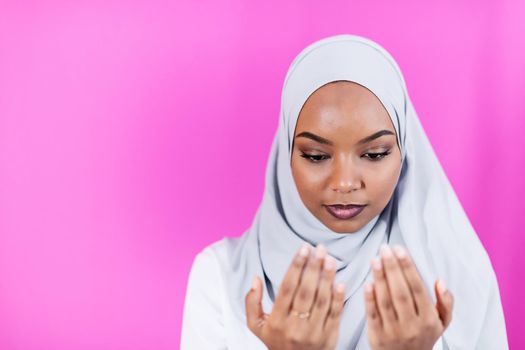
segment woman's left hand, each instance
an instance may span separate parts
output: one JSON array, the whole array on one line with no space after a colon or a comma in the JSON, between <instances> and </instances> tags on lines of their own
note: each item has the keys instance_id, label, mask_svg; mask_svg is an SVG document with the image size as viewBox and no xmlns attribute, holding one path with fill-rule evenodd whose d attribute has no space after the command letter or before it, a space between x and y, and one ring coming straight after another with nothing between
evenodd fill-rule
<instances>
[{"instance_id":1,"label":"woman's left hand","mask_svg":"<svg viewBox=\"0 0 525 350\"><path fill-rule=\"evenodd\" d=\"M375 258L372 262L374 283L365 286L365 301L368 323L368 338L372 349L377 350L411 349L418 350L431 350L436 342L450 323L452 317L453 301L453 295L445 287L442 281L436 281L434 287L438 302L434 305L412 260L404 248L395 245L393 251L385 244L381 248L381 259Z\"/></svg>"}]
</instances>

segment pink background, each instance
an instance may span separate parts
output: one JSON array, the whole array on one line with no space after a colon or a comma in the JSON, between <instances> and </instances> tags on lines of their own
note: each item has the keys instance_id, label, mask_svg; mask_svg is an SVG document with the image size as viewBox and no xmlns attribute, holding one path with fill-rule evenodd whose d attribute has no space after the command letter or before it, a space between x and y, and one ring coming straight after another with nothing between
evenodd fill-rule
<instances>
[{"instance_id":1,"label":"pink background","mask_svg":"<svg viewBox=\"0 0 525 350\"><path fill-rule=\"evenodd\" d=\"M525 89L525 2L521 0L487 1L264 1L96 1L0 2L0 349L178 349L185 288L190 265L195 254L208 244L225 236L238 236L248 228L261 198L266 160L277 121L283 78L292 59L308 44L323 37L343 33L359 34L377 41L394 55L405 75L412 100L433 145L470 218L491 257L499 280L511 348L525 345L524 319L523 244L524 175Z\"/></svg>"}]
</instances>

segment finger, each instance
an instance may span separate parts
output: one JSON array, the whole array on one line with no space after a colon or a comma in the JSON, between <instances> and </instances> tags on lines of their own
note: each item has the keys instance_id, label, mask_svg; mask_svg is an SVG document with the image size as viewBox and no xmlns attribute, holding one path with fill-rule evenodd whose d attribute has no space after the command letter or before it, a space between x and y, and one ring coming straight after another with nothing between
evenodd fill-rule
<instances>
[{"instance_id":1,"label":"finger","mask_svg":"<svg viewBox=\"0 0 525 350\"><path fill-rule=\"evenodd\" d=\"M445 283L441 280L437 280L435 284L435 293L437 298L436 307L443 326L446 330L452 319L452 313L454 302L454 298L451 292L446 289Z\"/></svg>"},{"instance_id":2,"label":"finger","mask_svg":"<svg viewBox=\"0 0 525 350\"><path fill-rule=\"evenodd\" d=\"M387 282L396 314L401 322L407 322L417 316L414 300L407 282L397 259L388 245L385 244L380 247L380 252ZM400 246L396 246L396 252L402 255L404 252Z\"/></svg>"},{"instance_id":3,"label":"finger","mask_svg":"<svg viewBox=\"0 0 525 350\"><path fill-rule=\"evenodd\" d=\"M330 309L326 317L324 324L324 330L328 332L339 329L340 320L342 313L344 303L345 293L345 285L339 282L332 290L332 296L331 300Z\"/></svg>"},{"instance_id":4,"label":"finger","mask_svg":"<svg viewBox=\"0 0 525 350\"><path fill-rule=\"evenodd\" d=\"M301 277L298 288L296 290L292 304L292 310L300 312L310 312L311 310L318 284L322 265L326 256L326 248L320 243L315 250L315 256L309 259L306 267Z\"/></svg>"},{"instance_id":5,"label":"finger","mask_svg":"<svg viewBox=\"0 0 525 350\"><path fill-rule=\"evenodd\" d=\"M380 315L382 320L383 328L388 332L393 330L397 321L394 308L384 272L382 264L381 259L376 256L372 261L372 267L374 279L375 294L378 307Z\"/></svg>"},{"instance_id":6,"label":"finger","mask_svg":"<svg viewBox=\"0 0 525 350\"><path fill-rule=\"evenodd\" d=\"M261 301L262 301L262 281L256 276L253 281L252 287L245 297L245 302L247 321L248 326L251 331L259 337L261 328L262 327L267 316L264 314Z\"/></svg>"},{"instance_id":7,"label":"finger","mask_svg":"<svg viewBox=\"0 0 525 350\"><path fill-rule=\"evenodd\" d=\"M272 312L279 319L284 319L288 314L292 303L293 297L298 286L306 263L310 254L310 247L306 242L294 257L280 286L277 294Z\"/></svg>"},{"instance_id":8,"label":"finger","mask_svg":"<svg viewBox=\"0 0 525 350\"><path fill-rule=\"evenodd\" d=\"M423 281L418 271L409 254L408 253L397 258L401 266L406 280L412 293L415 303L418 315L424 315L431 310L434 306L432 303L432 301Z\"/></svg>"},{"instance_id":9,"label":"finger","mask_svg":"<svg viewBox=\"0 0 525 350\"><path fill-rule=\"evenodd\" d=\"M320 327L314 328L321 331L328 312L329 313L332 295L333 283L336 271L336 261L332 256L327 256L324 262L321 277L315 298L311 314L310 322L315 325L320 325Z\"/></svg>"},{"instance_id":10,"label":"finger","mask_svg":"<svg viewBox=\"0 0 525 350\"><path fill-rule=\"evenodd\" d=\"M365 287L365 307L367 315L368 325L377 333L381 332L383 327L376 300L374 288L374 284L368 283Z\"/></svg>"}]
</instances>

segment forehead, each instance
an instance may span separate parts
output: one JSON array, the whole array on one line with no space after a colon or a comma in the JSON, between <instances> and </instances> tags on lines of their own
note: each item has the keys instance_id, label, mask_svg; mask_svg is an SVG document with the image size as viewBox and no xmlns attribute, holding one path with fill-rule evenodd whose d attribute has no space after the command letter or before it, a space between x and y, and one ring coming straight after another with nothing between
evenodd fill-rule
<instances>
[{"instance_id":1,"label":"forehead","mask_svg":"<svg viewBox=\"0 0 525 350\"><path fill-rule=\"evenodd\" d=\"M324 85L311 94L301 109L296 126L296 132L305 130L323 132L328 138L330 134L341 134L347 137L352 135L361 136L366 133L370 133L380 129L386 129L395 132L390 116L376 95L362 85L348 81L337 81Z\"/></svg>"}]
</instances>

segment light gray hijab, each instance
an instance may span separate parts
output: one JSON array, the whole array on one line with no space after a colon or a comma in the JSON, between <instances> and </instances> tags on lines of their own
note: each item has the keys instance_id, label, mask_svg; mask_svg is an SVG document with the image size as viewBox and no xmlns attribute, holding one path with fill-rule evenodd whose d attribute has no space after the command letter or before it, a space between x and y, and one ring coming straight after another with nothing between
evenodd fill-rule
<instances>
[{"instance_id":1,"label":"light gray hijab","mask_svg":"<svg viewBox=\"0 0 525 350\"><path fill-rule=\"evenodd\" d=\"M267 165L264 195L252 225L234 244L230 239L231 272L227 278L230 300L237 316L245 320L244 299L255 274L267 281L263 295L264 312L270 312L278 289L293 256L305 241L315 246L321 242L338 262L336 280L345 283L347 292L341 327L338 349L368 349L367 330L363 291L364 281L371 281L370 260L377 255L381 243L400 244L407 248L414 260L434 301L434 280L442 278L455 297L453 319L443 337L449 349L477 349L490 348L485 342L483 332L491 332L492 344L498 344L498 349L507 348L505 327L496 278L488 256L469 221L434 152L411 103L401 71L391 55L375 42L362 37L351 35L337 35L320 40L306 47L293 61L287 73L283 87L279 125L274 140ZM358 232L346 234L336 233L330 230L307 209L301 200L293 179L290 166L292 143L299 112L309 96L324 84L339 80L351 81L366 87L377 96L387 110L395 128L403 162L400 177L393 195L385 209ZM491 329L486 330L490 318Z\"/></svg>"}]
</instances>

